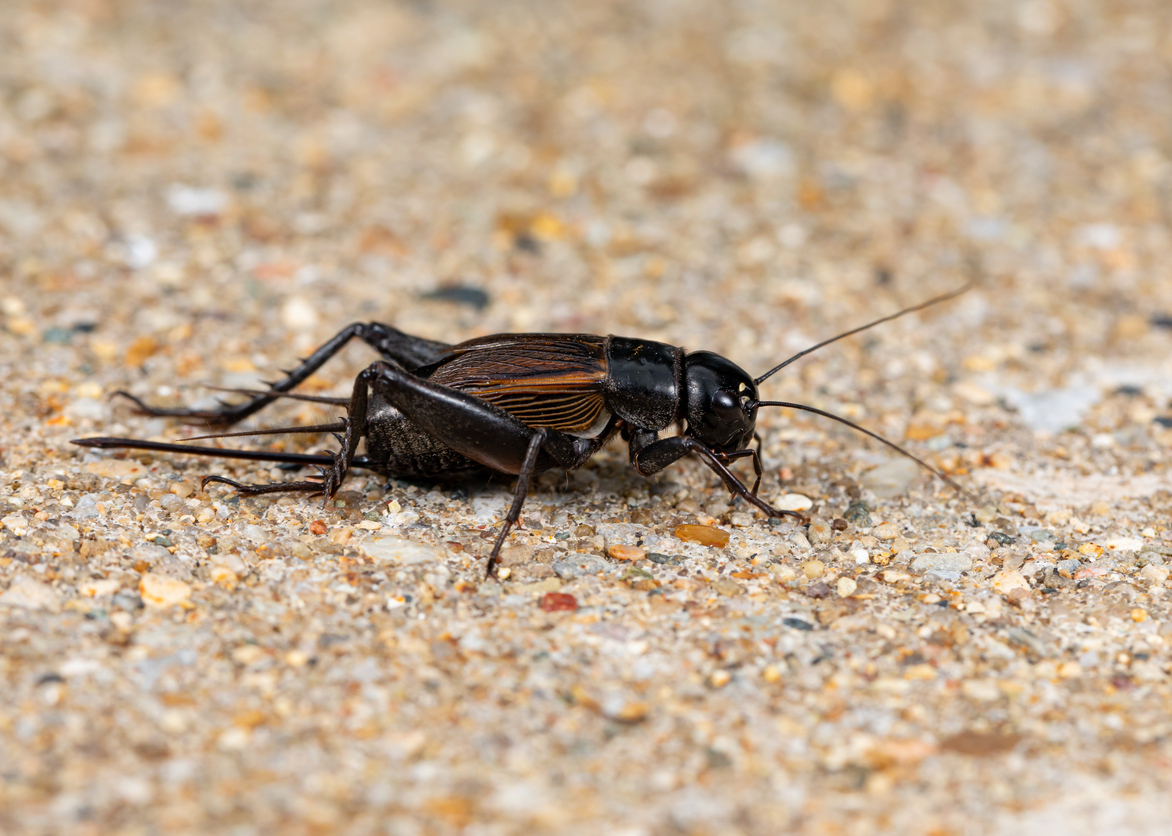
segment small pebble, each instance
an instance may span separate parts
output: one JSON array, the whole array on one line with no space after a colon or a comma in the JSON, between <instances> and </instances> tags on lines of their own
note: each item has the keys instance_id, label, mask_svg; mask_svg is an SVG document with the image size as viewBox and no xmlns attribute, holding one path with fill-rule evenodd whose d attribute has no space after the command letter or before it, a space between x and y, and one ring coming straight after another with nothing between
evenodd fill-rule
<instances>
[{"instance_id":1,"label":"small pebble","mask_svg":"<svg viewBox=\"0 0 1172 836\"><path fill-rule=\"evenodd\" d=\"M292 331L304 331L312 329L319 322L318 306L304 297L300 296L290 296L281 307L280 312L281 322Z\"/></svg>"},{"instance_id":2,"label":"small pebble","mask_svg":"<svg viewBox=\"0 0 1172 836\"><path fill-rule=\"evenodd\" d=\"M859 481L861 486L869 490L881 499L888 499L906 493L912 481L920 475L921 471L916 463L903 459L896 459L883 464L862 475Z\"/></svg>"},{"instance_id":3,"label":"small pebble","mask_svg":"<svg viewBox=\"0 0 1172 836\"><path fill-rule=\"evenodd\" d=\"M1046 657L1049 653L1046 645L1036 634L1025 628L1017 627L1009 630L1006 635L1010 642L1023 648L1032 654L1039 657Z\"/></svg>"},{"instance_id":4,"label":"small pebble","mask_svg":"<svg viewBox=\"0 0 1172 836\"><path fill-rule=\"evenodd\" d=\"M1057 538L1055 534L1048 530L1040 528L1024 528L1020 530L1034 543L1045 546L1052 546L1057 542Z\"/></svg>"},{"instance_id":5,"label":"small pebble","mask_svg":"<svg viewBox=\"0 0 1172 836\"><path fill-rule=\"evenodd\" d=\"M974 512L974 516L981 524L987 524L993 521L997 516L997 512L995 507L991 505L986 505Z\"/></svg>"},{"instance_id":6,"label":"small pebble","mask_svg":"<svg viewBox=\"0 0 1172 836\"><path fill-rule=\"evenodd\" d=\"M469 307L479 311L485 309L491 300L487 292L480 288L472 286L457 284L447 284L420 296L424 299L436 301L449 302Z\"/></svg>"},{"instance_id":7,"label":"small pebble","mask_svg":"<svg viewBox=\"0 0 1172 836\"><path fill-rule=\"evenodd\" d=\"M715 688L722 688L728 684L731 680L731 675L727 670L719 669L710 674L710 684Z\"/></svg>"},{"instance_id":8,"label":"small pebble","mask_svg":"<svg viewBox=\"0 0 1172 836\"><path fill-rule=\"evenodd\" d=\"M1060 664L1057 669L1058 676L1062 679L1070 679L1080 677L1083 673L1083 667L1078 662L1072 661L1067 661Z\"/></svg>"},{"instance_id":9,"label":"small pebble","mask_svg":"<svg viewBox=\"0 0 1172 836\"><path fill-rule=\"evenodd\" d=\"M101 597L114 594L120 589L121 584L118 580L110 579L96 579L88 582L79 586L78 591L81 596L86 597Z\"/></svg>"},{"instance_id":10,"label":"small pebble","mask_svg":"<svg viewBox=\"0 0 1172 836\"><path fill-rule=\"evenodd\" d=\"M1003 387L999 394L1011 406L1017 410L1020 418L1034 432L1056 433L1079 425L1085 412L1100 400L1102 395L1096 387L1086 385L1028 392L1012 387Z\"/></svg>"},{"instance_id":11,"label":"small pebble","mask_svg":"<svg viewBox=\"0 0 1172 836\"><path fill-rule=\"evenodd\" d=\"M104 401L94 398L83 398L74 399L64 408L64 414L73 421L88 420L99 422L107 420L111 413L110 405Z\"/></svg>"},{"instance_id":12,"label":"small pebble","mask_svg":"<svg viewBox=\"0 0 1172 836\"><path fill-rule=\"evenodd\" d=\"M238 580L236 573L226 565L220 564L213 564L209 571L209 578L213 583L228 589L234 588Z\"/></svg>"},{"instance_id":13,"label":"small pebble","mask_svg":"<svg viewBox=\"0 0 1172 836\"><path fill-rule=\"evenodd\" d=\"M650 709L646 702L623 697L618 697L605 700L600 706L601 713L607 718L621 723L632 724L639 723L646 719Z\"/></svg>"},{"instance_id":14,"label":"small pebble","mask_svg":"<svg viewBox=\"0 0 1172 836\"><path fill-rule=\"evenodd\" d=\"M0 519L0 528L10 531L17 536L23 536L27 530L28 523L22 515L18 514L11 514Z\"/></svg>"},{"instance_id":15,"label":"small pebble","mask_svg":"<svg viewBox=\"0 0 1172 836\"><path fill-rule=\"evenodd\" d=\"M1029 585L1025 577L1020 571L1013 569L1003 569L995 574L990 582L990 586L997 592L1003 595L1009 595L1014 589L1022 589L1029 590Z\"/></svg>"},{"instance_id":16,"label":"small pebble","mask_svg":"<svg viewBox=\"0 0 1172 836\"><path fill-rule=\"evenodd\" d=\"M900 535L900 528L891 522L885 522L873 528L872 535L881 540L893 540Z\"/></svg>"},{"instance_id":17,"label":"small pebble","mask_svg":"<svg viewBox=\"0 0 1172 836\"><path fill-rule=\"evenodd\" d=\"M126 592L117 592L112 597L112 604L121 608L127 611L136 611L144 608L144 603L142 598L138 595Z\"/></svg>"},{"instance_id":18,"label":"small pebble","mask_svg":"<svg viewBox=\"0 0 1172 836\"><path fill-rule=\"evenodd\" d=\"M1002 695L996 681L988 679L975 679L961 682L961 692L964 696L979 702L992 702L998 700Z\"/></svg>"},{"instance_id":19,"label":"small pebble","mask_svg":"<svg viewBox=\"0 0 1172 836\"><path fill-rule=\"evenodd\" d=\"M539 606L542 611L549 612L575 611L578 607L577 599L572 595L558 592L548 592L541 599Z\"/></svg>"},{"instance_id":20,"label":"small pebble","mask_svg":"<svg viewBox=\"0 0 1172 836\"><path fill-rule=\"evenodd\" d=\"M1150 564L1142 568L1139 573L1139 577L1152 586L1159 586L1163 585L1170 575L1170 571L1166 566Z\"/></svg>"},{"instance_id":21,"label":"small pebble","mask_svg":"<svg viewBox=\"0 0 1172 836\"><path fill-rule=\"evenodd\" d=\"M594 575L606 571L607 565L604 560L596 555L586 554L574 554L554 564L554 571L558 578L566 580L587 575Z\"/></svg>"},{"instance_id":22,"label":"small pebble","mask_svg":"<svg viewBox=\"0 0 1172 836\"><path fill-rule=\"evenodd\" d=\"M55 611L60 603L60 594L49 585L29 578L17 578L0 596L0 606L5 606L36 610L42 609Z\"/></svg>"},{"instance_id":23,"label":"small pebble","mask_svg":"<svg viewBox=\"0 0 1172 836\"><path fill-rule=\"evenodd\" d=\"M646 555L647 559L654 563L662 565L679 565L683 560L678 556L654 552L651 552Z\"/></svg>"},{"instance_id":24,"label":"small pebble","mask_svg":"<svg viewBox=\"0 0 1172 836\"><path fill-rule=\"evenodd\" d=\"M609 547L608 552L609 556L614 559L624 561L637 561L643 559L646 555L646 551L635 546L617 544Z\"/></svg>"},{"instance_id":25,"label":"small pebble","mask_svg":"<svg viewBox=\"0 0 1172 836\"><path fill-rule=\"evenodd\" d=\"M730 537L729 532L710 526L685 524L677 526L674 530L675 537L686 542L692 542L711 547L723 547L727 545Z\"/></svg>"},{"instance_id":26,"label":"small pebble","mask_svg":"<svg viewBox=\"0 0 1172 836\"><path fill-rule=\"evenodd\" d=\"M820 560L815 559L805 562L802 566L802 571L806 578L813 580L822 577L825 573L826 565Z\"/></svg>"},{"instance_id":27,"label":"small pebble","mask_svg":"<svg viewBox=\"0 0 1172 836\"><path fill-rule=\"evenodd\" d=\"M167 202L172 211L181 216L192 217L213 217L222 213L228 204L229 198L225 192L212 188L200 188L177 184L172 184L167 191Z\"/></svg>"},{"instance_id":28,"label":"small pebble","mask_svg":"<svg viewBox=\"0 0 1172 836\"><path fill-rule=\"evenodd\" d=\"M85 494L78 499L72 510L65 515L71 519L78 520L92 519L100 516L96 497L92 494Z\"/></svg>"},{"instance_id":29,"label":"small pebble","mask_svg":"<svg viewBox=\"0 0 1172 836\"><path fill-rule=\"evenodd\" d=\"M868 528L872 526L872 521L869 507L863 502L852 502L843 515L844 519L860 528Z\"/></svg>"},{"instance_id":30,"label":"small pebble","mask_svg":"<svg viewBox=\"0 0 1172 836\"><path fill-rule=\"evenodd\" d=\"M191 586L185 582L166 575L151 572L143 575L140 581L139 587L143 602L148 606L159 608L164 608L187 602L193 592Z\"/></svg>"},{"instance_id":31,"label":"small pebble","mask_svg":"<svg viewBox=\"0 0 1172 836\"><path fill-rule=\"evenodd\" d=\"M252 524L247 524L240 527L240 532L243 537L254 543L263 543L268 541L270 537L269 532L264 528L258 525Z\"/></svg>"},{"instance_id":32,"label":"small pebble","mask_svg":"<svg viewBox=\"0 0 1172 836\"><path fill-rule=\"evenodd\" d=\"M1143 547L1144 543L1142 539L1133 537L1119 536L1115 536L1109 538L1104 541L1103 545L1106 549L1124 552L1139 552Z\"/></svg>"},{"instance_id":33,"label":"small pebble","mask_svg":"<svg viewBox=\"0 0 1172 836\"><path fill-rule=\"evenodd\" d=\"M323 535L327 532L327 527L324 521L320 520L315 520L309 524L309 528L310 532L315 535Z\"/></svg>"},{"instance_id":34,"label":"small pebble","mask_svg":"<svg viewBox=\"0 0 1172 836\"><path fill-rule=\"evenodd\" d=\"M443 559L443 553L441 549L413 539L392 534L379 533L371 536L360 544L359 548L376 564L400 565L420 565L425 566L439 564ZM334 534L350 534L349 529L335 529Z\"/></svg>"},{"instance_id":35,"label":"small pebble","mask_svg":"<svg viewBox=\"0 0 1172 836\"><path fill-rule=\"evenodd\" d=\"M771 568L772 575L780 582L785 583L796 580L797 574L792 567L784 565L776 565Z\"/></svg>"},{"instance_id":36,"label":"small pebble","mask_svg":"<svg viewBox=\"0 0 1172 836\"><path fill-rule=\"evenodd\" d=\"M195 492L194 484L184 481L173 483L170 487L170 492L180 498L185 499L189 497Z\"/></svg>"},{"instance_id":37,"label":"small pebble","mask_svg":"<svg viewBox=\"0 0 1172 836\"><path fill-rule=\"evenodd\" d=\"M819 519L812 522L809 527L808 534L809 541L814 544L819 545L826 544L832 539L833 533L831 526L825 521Z\"/></svg>"},{"instance_id":38,"label":"small pebble","mask_svg":"<svg viewBox=\"0 0 1172 836\"><path fill-rule=\"evenodd\" d=\"M813 506L813 500L805 495L793 493L783 495L775 504L775 507L780 510L797 511L803 511Z\"/></svg>"},{"instance_id":39,"label":"small pebble","mask_svg":"<svg viewBox=\"0 0 1172 836\"><path fill-rule=\"evenodd\" d=\"M713 589L719 593L728 597L735 597L740 595L743 591L743 587L737 582L729 578L721 578L712 583Z\"/></svg>"},{"instance_id":40,"label":"small pebble","mask_svg":"<svg viewBox=\"0 0 1172 836\"><path fill-rule=\"evenodd\" d=\"M853 579L846 577L840 577L837 582L836 587L836 591L839 597L846 598L854 594L858 588L858 583Z\"/></svg>"},{"instance_id":41,"label":"small pebble","mask_svg":"<svg viewBox=\"0 0 1172 836\"><path fill-rule=\"evenodd\" d=\"M961 573L971 571L973 563L972 558L962 553L950 552L948 553L926 553L918 555L910 565L911 570L923 575L932 574L942 579L951 580L959 579Z\"/></svg>"},{"instance_id":42,"label":"small pebble","mask_svg":"<svg viewBox=\"0 0 1172 836\"><path fill-rule=\"evenodd\" d=\"M124 357L124 363L127 367L134 368L142 366L144 362L156 353L161 348L151 336L140 336L129 347Z\"/></svg>"}]
</instances>

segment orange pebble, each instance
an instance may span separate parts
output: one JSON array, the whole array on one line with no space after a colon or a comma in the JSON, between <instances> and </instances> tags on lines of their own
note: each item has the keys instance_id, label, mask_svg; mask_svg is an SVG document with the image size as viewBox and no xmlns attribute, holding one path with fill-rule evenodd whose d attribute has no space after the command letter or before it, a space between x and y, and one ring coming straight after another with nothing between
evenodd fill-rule
<instances>
[{"instance_id":1,"label":"orange pebble","mask_svg":"<svg viewBox=\"0 0 1172 836\"><path fill-rule=\"evenodd\" d=\"M674 535L681 540L698 543L702 545L714 547L723 547L728 544L730 536L728 532L711 526L685 524L677 526L674 531Z\"/></svg>"}]
</instances>

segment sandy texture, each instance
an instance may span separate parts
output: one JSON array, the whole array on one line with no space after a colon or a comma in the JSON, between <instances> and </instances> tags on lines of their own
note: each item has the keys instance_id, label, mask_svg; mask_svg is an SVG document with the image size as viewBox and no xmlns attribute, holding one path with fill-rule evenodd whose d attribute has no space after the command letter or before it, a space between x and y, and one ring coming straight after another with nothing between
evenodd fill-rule
<instances>
[{"instance_id":1,"label":"sandy texture","mask_svg":"<svg viewBox=\"0 0 1172 836\"><path fill-rule=\"evenodd\" d=\"M5 0L0 20L0 828L8 833L776 834L1164 833L1170 818L1170 449L1172 445L1172 6L1158 1L456 3ZM972 279L979 285L963 298L825 349L769 381L764 394L828 408L906 444L980 495L974 503L845 428L810 415L763 409L765 498L812 512L810 529L771 523L736 501L695 461L646 481L611 447L576 474L543 476L505 553L506 581L484 583L483 562L509 498L508 481L440 489L356 473L329 508L306 496L244 498L199 480L209 472L257 482L294 476L262 465L78 450L68 440L92 434L179 440L194 429L133 415L118 388L159 404L214 403L211 386L258 386L352 321L377 319L437 340L525 330L619 333L721 352L756 373L808 344ZM306 392L344 394L371 354L354 345L307 383ZM327 421L339 410L290 402L252 419L249 427ZM730 535L723 547L679 538L678 525L710 526ZM229 442L330 450L330 437Z\"/></svg>"}]
</instances>

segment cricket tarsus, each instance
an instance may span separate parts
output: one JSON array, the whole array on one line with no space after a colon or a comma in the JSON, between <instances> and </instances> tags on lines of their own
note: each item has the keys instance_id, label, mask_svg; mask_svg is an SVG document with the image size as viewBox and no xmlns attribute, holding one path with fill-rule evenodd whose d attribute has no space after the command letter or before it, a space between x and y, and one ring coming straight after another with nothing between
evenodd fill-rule
<instances>
[{"instance_id":1,"label":"cricket tarsus","mask_svg":"<svg viewBox=\"0 0 1172 836\"><path fill-rule=\"evenodd\" d=\"M251 496L282 492L304 492L319 493L323 492L323 482L310 480L257 484L243 483L216 475L204 476L201 482L201 490L205 490L209 483L226 484L244 496Z\"/></svg>"},{"instance_id":2,"label":"cricket tarsus","mask_svg":"<svg viewBox=\"0 0 1172 836\"><path fill-rule=\"evenodd\" d=\"M381 323L356 323L346 327L268 389L240 391L250 400L218 410L158 409L126 394L145 414L203 420L219 426L234 424L283 396L332 404L340 400L290 393L355 336L382 356L356 377L342 423L220 434L216 437L307 432L334 432L342 448L332 456L214 448L116 438L83 439L74 443L97 448L125 448L305 465L319 468L319 479L256 485L211 475L203 484L221 483L249 496L286 491L320 492L328 503L352 468L366 468L394 478L454 478L478 471L502 473L518 477L513 499L487 560L487 573L496 574L502 547L516 524L534 476L549 469L574 470L581 466L617 434L627 443L630 463L647 477L688 456L698 456L732 493L772 518L790 517L805 525L809 519L799 512L775 509L756 495L763 471L755 426L759 406L790 407L831 417L897 450L970 497L947 476L891 442L840 417L802 404L759 400L757 385L794 360L844 337L959 295L967 286L816 344L755 379L725 357L648 340L583 334L499 334L452 345L409 335ZM750 489L730 468L733 461L750 457L756 477ZM673 424L685 427L680 435L661 437ZM356 454L365 439L365 456Z\"/></svg>"}]
</instances>

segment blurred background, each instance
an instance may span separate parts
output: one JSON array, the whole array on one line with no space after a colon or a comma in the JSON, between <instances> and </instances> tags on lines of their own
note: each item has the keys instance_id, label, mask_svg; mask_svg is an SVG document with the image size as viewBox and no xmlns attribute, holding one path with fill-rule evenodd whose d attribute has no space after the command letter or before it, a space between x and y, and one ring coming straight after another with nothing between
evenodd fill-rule
<instances>
[{"instance_id":1,"label":"blurred background","mask_svg":"<svg viewBox=\"0 0 1172 836\"><path fill-rule=\"evenodd\" d=\"M115 361L149 371L172 354L184 379L293 341L304 351L353 319L380 318L431 337L449 339L493 331L572 330L627 333L720 351L755 370L817 338L976 276L983 288L958 306L947 342L977 356L973 364L1022 372L1022 387L1053 386L1092 356L1132 357L1166 346L1172 289L1167 258L1170 169L1169 8L1161 2L1028 2L624 3L128 2L11 2L0 22L0 248L7 333L44 339L46 353L76 339L98 364ZM893 345L888 361L932 366L932 355L898 350L902 322L868 338ZM487 294L435 302L420 297L445 286L469 286ZM227 319L233 332L210 352L201 338ZM1000 337L979 333L993 306Z\"/></svg>"}]
</instances>

